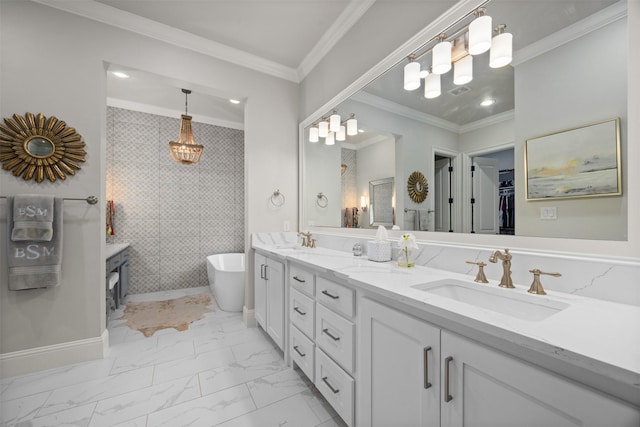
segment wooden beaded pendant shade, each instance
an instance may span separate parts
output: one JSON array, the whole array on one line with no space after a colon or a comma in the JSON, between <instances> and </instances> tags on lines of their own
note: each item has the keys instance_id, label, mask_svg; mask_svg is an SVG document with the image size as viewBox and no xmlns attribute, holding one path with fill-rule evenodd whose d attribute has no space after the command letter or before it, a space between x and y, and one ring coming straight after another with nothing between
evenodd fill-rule
<instances>
[{"instance_id":1,"label":"wooden beaded pendant shade","mask_svg":"<svg viewBox=\"0 0 640 427\"><path fill-rule=\"evenodd\" d=\"M187 89L182 89L182 92L185 93L185 114L181 115L180 135L177 142L171 141L169 145L172 158L177 162L184 164L190 164L197 163L200 159L204 147L195 143L191 123L192 117L187 114L187 97L192 91Z\"/></svg>"}]
</instances>

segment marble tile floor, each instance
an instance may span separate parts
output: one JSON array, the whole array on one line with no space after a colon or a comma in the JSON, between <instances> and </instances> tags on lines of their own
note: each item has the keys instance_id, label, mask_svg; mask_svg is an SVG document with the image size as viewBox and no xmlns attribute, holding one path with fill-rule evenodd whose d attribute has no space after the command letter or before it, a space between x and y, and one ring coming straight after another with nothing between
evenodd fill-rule
<instances>
[{"instance_id":1,"label":"marble tile floor","mask_svg":"<svg viewBox=\"0 0 640 427\"><path fill-rule=\"evenodd\" d=\"M239 313L226 313L217 308L182 332L171 329L160 330L148 339L118 319L124 310L120 307L109 320L110 347L108 358L0 380L0 426L90 426L153 427L208 426L240 427L299 426L344 427L344 423L301 371L291 369L284 364L282 353L261 328L246 328ZM128 300L162 300L209 291L207 287L129 296Z\"/></svg>"}]
</instances>

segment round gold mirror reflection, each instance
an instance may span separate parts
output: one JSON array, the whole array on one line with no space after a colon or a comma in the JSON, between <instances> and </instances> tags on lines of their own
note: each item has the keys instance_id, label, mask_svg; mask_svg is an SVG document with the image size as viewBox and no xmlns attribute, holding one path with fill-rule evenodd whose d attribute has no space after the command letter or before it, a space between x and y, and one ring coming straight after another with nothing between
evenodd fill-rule
<instances>
[{"instance_id":1,"label":"round gold mirror reflection","mask_svg":"<svg viewBox=\"0 0 640 427\"><path fill-rule=\"evenodd\" d=\"M409 176L407 184L408 193L412 201L416 203L422 203L426 198L428 192L428 188L425 176L419 171L415 171Z\"/></svg>"},{"instance_id":2,"label":"round gold mirror reflection","mask_svg":"<svg viewBox=\"0 0 640 427\"><path fill-rule=\"evenodd\" d=\"M47 138L36 136L26 140L24 144L24 148L27 153L35 157L42 158L46 158L52 155L55 150L55 146L52 141Z\"/></svg>"}]
</instances>

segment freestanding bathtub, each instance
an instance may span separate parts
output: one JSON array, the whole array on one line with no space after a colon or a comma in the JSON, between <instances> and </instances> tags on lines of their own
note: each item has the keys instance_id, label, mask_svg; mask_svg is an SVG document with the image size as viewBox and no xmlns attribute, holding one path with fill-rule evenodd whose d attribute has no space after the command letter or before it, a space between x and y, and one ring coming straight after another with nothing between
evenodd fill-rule
<instances>
[{"instance_id":1,"label":"freestanding bathtub","mask_svg":"<svg viewBox=\"0 0 640 427\"><path fill-rule=\"evenodd\" d=\"M242 311L244 303L245 269L245 253L225 253L221 254L211 255L207 257L207 269L209 284L217 303L221 310L233 312Z\"/></svg>"}]
</instances>

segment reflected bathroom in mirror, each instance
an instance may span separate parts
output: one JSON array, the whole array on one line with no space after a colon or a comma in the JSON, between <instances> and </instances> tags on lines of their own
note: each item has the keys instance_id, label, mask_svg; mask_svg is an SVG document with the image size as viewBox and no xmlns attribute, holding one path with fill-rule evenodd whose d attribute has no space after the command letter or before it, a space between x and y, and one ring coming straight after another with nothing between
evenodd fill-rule
<instances>
[{"instance_id":1,"label":"reflected bathroom in mirror","mask_svg":"<svg viewBox=\"0 0 640 427\"><path fill-rule=\"evenodd\" d=\"M396 65L335 106L336 111L357 116L360 134L331 146L309 142L309 126L301 132L302 173L301 226L344 227L344 208L359 207L361 196L367 196L366 182L393 176L395 189L395 223L403 230L416 230L415 211L421 216L419 231L433 231L615 240L627 240L627 197L625 193L614 197L561 200L527 200L525 192L524 145L527 139L614 117L620 117L622 189L626 188L627 58L627 35L626 2L610 0L589 1L571 0L541 4L533 1L507 2L493 0L481 4L492 19L493 38L505 32L512 35L512 62L497 68L492 67L491 51L473 55L460 54L459 48L468 49L468 25L476 18L472 10L449 28L434 28L422 47L406 54ZM405 90L405 67L418 61L421 72L433 74L433 51L442 33L452 35L452 70L440 75L440 96L426 97L427 78L419 77L419 88ZM422 203L412 201L404 186L414 170L423 173L429 185L428 195ZM320 191L331 194L335 205L332 210L318 213L311 198ZM463 83L456 77L456 63L471 55L473 60L471 79ZM365 151L375 146L374 139L385 140L377 152ZM542 215L552 207L558 215L552 220ZM348 164L346 172L340 176L340 164ZM319 176L323 176L322 189L318 188ZM369 141L360 148L360 140Z\"/></svg>"},{"instance_id":2,"label":"reflected bathroom in mirror","mask_svg":"<svg viewBox=\"0 0 640 427\"><path fill-rule=\"evenodd\" d=\"M369 225L374 227L383 226L392 227L395 223L395 219L394 204L395 198L394 177L369 182Z\"/></svg>"}]
</instances>

